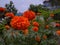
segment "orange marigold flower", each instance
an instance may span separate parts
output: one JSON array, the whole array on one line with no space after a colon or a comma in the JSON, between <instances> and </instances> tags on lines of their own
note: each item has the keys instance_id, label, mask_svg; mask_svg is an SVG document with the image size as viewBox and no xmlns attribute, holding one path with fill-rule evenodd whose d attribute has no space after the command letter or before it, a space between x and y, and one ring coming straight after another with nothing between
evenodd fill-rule
<instances>
[{"instance_id":1,"label":"orange marigold flower","mask_svg":"<svg viewBox=\"0 0 60 45\"><path fill-rule=\"evenodd\" d=\"M6 11L5 10L5 8L0 7L0 12Z\"/></svg>"},{"instance_id":2,"label":"orange marigold flower","mask_svg":"<svg viewBox=\"0 0 60 45\"><path fill-rule=\"evenodd\" d=\"M28 35L28 29L24 29L26 30L22 30L22 31L24 35Z\"/></svg>"},{"instance_id":3,"label":"orange marigold flower","mask_svg":"<svg viewBox=\"0 0 60 45\"><path fill-rule=\"evenodd\" d=\"M32 30L36 32L38 32L38 27L33 27L33 29Z\"/></svg>"},{"instance_id":4,"label":"orange marigold flower","mask_svg":"<svg viewBox=\"0 0 60 45\"><path fill-rule=\"evenodd\" d=\"M28 18L29 20L33 20L35 17L35 12L28 10L30 11L25 11L23 14L23 16Z\"/></svg>"},{"instance_id":5,"label":"orange marigold flower","mask_svg":"<svg viewBox=\"0 0 60 45\"><path fill-rule=\"evenodd\" d=\"M9 25L5 25L5 27L8 31L10 28L10 26Z\"/></svg>"},{"instance_id":6,"label":"orange marigold flower","mask_svg":"<svg viewBox=\"0 0 60 45\"><path fill-rule=\"evenodd\" d=\"M49 25L46 25L45 28L48 29L49 27Z\"/></svg>"},{"instance_id":7,"label":"orange marigold flower","mask_svg":"<svg viewBox=\"0 0 60 45\"><path fill-rule=\"evenodd\" d=\"M47 39L47 36L45 35L43 35L43 39Z\"/></svg>"},{"instance_id":8,"label":"orange marigold flower","mask_svg":"<svg viewBox=\"0 0 60 45\"><path fill-rule=\"evenodd\" d=\"M33 26L37 26L38 28L39 24L38 22L37 22L33 22Z\"/></svg>"},{"instance_id":9,"label":"orange marigold flower","mask_svg":"<svg viewBox=\"0 0 60 45\"><path fill-rule=\"evenodd\" d=\"M60 30L58 30L57 29L56 34L60 36Z\"/></svg>"},{"instance_id":10,"label":"orange marigold flower","mask_svg":"<svg viewBox=\"0 0 60 45\"><path fill-rule=\"evenodd\" d=\"M39 42L41 41L39 40L41 40L39 36L36 36L35 40Z\"/></svg>"},{"instance_id":11,"label":"orange marigold flower","mask_svg":"<svg viewBox=\"0 0 60 45\"><path fill-rule=\"evenodd\" d=\"M56 23L56 26L59 27L60 25L59 23Z\"/></svg>"},{"instance_id":12,"label":"orange marigold flower","mask_svg":"<svg viewBox=\"0 0 60 45\"><path fill-rule=\"evenodd\" d=\"M16 16L11 20L10 25L14 28L20 30L24 30L28 28L30 24L30 23L26 17L20 16Z\"/></svg>"},{"instance_id":13,"label":"orange marigold flower","mask_svg":"<svg viewBox=\"0 0 60 45\"><path fill-rule=\"evenodd\" d=\"M7 17L13 18L14 16L15 15L11 12L7 13L4 15Z\"/></svg>"},{"instance_id":14,"label":"orange marigold flower","mask_svg":"<svg viewBox=\"0 0 60 45\"><path fill-rule=\"evenodd\" d=\"M52 13L51 12L50 17L54 17L54 14Z\"/></svg>"}]
</instances>

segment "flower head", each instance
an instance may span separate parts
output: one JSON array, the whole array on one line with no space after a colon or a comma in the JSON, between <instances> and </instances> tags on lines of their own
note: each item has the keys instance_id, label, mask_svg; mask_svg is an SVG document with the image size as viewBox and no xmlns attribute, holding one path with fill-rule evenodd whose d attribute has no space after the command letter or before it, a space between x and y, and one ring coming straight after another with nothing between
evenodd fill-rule
<instances>
[{"instance_id":1,"label":"flower head","mask_svg":"<svg viewBox=\"0 0 60 45\"><path fill-rule=\"evenodd\" d=\"M39 42L41 41L40 36L37 35L35 38L36 41Z\"/></svg>"},{"instance_id":2,"label":"flower head","mask_svg":"<svg viewBox=\"0 0 60 45\"><path fill-rule=\"evenodd\" d=\"M38 32L38 27L33 27L32 30L36 32Z\"/></svg>"},{"instance_id":3,"label":"flower head","mask_svg":"<svg viewBox=\"0 0 60 45\"><path fill-rule=\"evenodd\" d=\"M47 25L46 24L45 29L49 29L49 25Z\"/></svg>"},{"instance_id":4,"label":"flower head","mask_svg":"<svg viewBox=\"0 0 60 45\"><path fill-rule=\"evenodd\" d=\"M10 28L10 26L9 25L5 25L5 27L8 31Z\"/></svg>"},{"instance_id":5,"label":"flower head","mask_svg":"<svg viewBox=\"0 0 60 45\"><path fill-rule=\"evenodd\" d=\"M59 27L60 25L59 23L56 23L56 27Z\"/></svg>"},{"instance_id":6,"label":"flower head","mask_svg":"<svg viewBox=\"0 0 60 45\"><path fill-rule=\"evenodd\" d=\"M45 35L43 35L43 39L47 39L47 36Z\"/></svg>"},{"instance_id":7,"label":"flower head","mask_svg":"<svg viewBox=\"0 0 60 45\"><path fill-rule=\"evenodd\" d=\"M10 25L14 28L20 30L24 30L28 28L30 24L30 23L26 17L20 16L16 16L11 20Z\"/></svg>"},{"instance_id":8,"label":"flower head","mask_svg":"<svg viewBox=\"0 0 60 45\"><path fill-rule=\"evenodd\" d=\"M60 36L60 30L58 30L57 29L56 34Z\"/></svg>"},{"instance_id":9,"label":"flower head","mask_svg":"<svg viewBox=\"0 0 60 45\"><path fill-rule=\"evenodd\" d=\"M35 17L35 12L31 11L25 11L23 14L23 16L28 18L29 20L33 20Z\"/></svg>"},{"instance_id":10,"label":"flower head","mask_svg":"<svg viewBox=\"0 0 60 45\"><path fill-rule=\"evenodd\" d=\"M6 13L5 16L8 17L13 18L14 16L15 15L11 12L12 13Z\"/></svg>"},{"instance_id":11,"label":"flower head","mask_svg":"<svg viewBox=\"0 0 60 45\"><path fill-rule=\"evenodd\" d=\"M37 26L38 28L39 24L38 22L37 22L33 22L33 26Z\"/></svg>"},{"instance_id":12,"label":"flower head","mask_svg":"<svg viewBox=\"0 0 60 45\"><path fill-rule=\"evenodd\" d=\"M54 17L54 14L52 13L51 12L50 17Z\"/></svg>"},{"instance_id":13,"label":"flower head","mask_svg":"<svg viewBox=\"0 0 60 45\"><path fill-rule=\"evenodd\" d=\"M28 31L29 33L28 29L24 29L26 30L22 30L22 31L24 35L28 35Z\"/></svg>"},{"instance_id":14,"label":"flower head","mask_svg":"<svg viewBox=\"0 0 60 45\"><path fill-rule=\"evenodd\" d=\"M5 8L0 7L0 12L6 11L5 10Z\"/></svg>"}]
</instances>

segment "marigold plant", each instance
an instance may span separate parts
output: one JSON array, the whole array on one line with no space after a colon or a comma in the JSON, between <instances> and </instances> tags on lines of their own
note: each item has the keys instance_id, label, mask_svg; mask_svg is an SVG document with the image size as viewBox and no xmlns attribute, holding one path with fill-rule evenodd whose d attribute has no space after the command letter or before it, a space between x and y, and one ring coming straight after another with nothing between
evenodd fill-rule
<instances>
[{"instance_id":1,"label":"marigold plant","mask_svg":"<svg viewBox=\"0 0 60 45\"><path fill-rule=\"evenodd\" d=\"M21 13L17 14L16 15L17 11L18 10L15 10L14 6L12 0L9 5L8 3L6 6L6 13L4 8L0 8L0 18L1 16L0 20L1 18L0 23L0 45L58 45L58 42L60 45L59 41L60 43L60 22L57 22L52 18L56 16L54 15L55 13L52 12L54 11L50 12L52 10L46 10L46 8L41 8L42 5L40 6L41 5L33 7L35 6L33 5L31 5L31 8L33 9L28 10L23 13L21 14L23 15L18 15ZM35 11L37 12L33 12L33 10ZM12 7L12 11L11 9ZM4 12L1 12L2 11Z\"/></svg>"}]
</instances>

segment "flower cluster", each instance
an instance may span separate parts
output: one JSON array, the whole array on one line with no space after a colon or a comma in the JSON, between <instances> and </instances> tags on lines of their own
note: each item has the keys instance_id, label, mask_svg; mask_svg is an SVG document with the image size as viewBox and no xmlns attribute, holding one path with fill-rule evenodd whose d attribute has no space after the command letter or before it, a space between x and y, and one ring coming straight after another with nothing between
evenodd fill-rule
<instances>
[{"instance_id":1,"label":"flower cluster","mask_svg":"<svg viewBox=\"0 0 60 45\"><path fill-rule=\"evenodd\" d=\"M38 29L39 26L39 23L35 21L31 24L34 26L32 30L36 32L38 32L39 27Z\"/></svg>"},{"instance_id":2,"label":"flower cluster","mask_svg":"<svg viewBox=\"0 0 60 45\"><path fill-rule=\"evenodd\" d=\"M16 16L11 20L10 25L14 28L19 30L23 30L28 28L30 24L30 23L26 17L20 16Z\"/></svg>"}]
</instances>

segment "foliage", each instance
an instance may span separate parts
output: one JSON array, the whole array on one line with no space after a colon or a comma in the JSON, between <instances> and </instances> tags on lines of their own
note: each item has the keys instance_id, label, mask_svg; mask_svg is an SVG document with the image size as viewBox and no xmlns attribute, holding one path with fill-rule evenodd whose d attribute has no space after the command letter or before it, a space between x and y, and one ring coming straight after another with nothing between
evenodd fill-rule
<instances>
[{"instance_id":1,"label":"foliage","mask_svg":"<svg viewBox=\"0 0 60 45\"><path fill-rule=\"evenodd\" d=\"M44 18L48 18L50 14L50 13L54 13L55 16L53 17L56 21L56 19L59 20L60 20L60 14L59 16L60 12L60 8L55 10L50 10L46 8L42 5L35 5L31 4L29 9L37 13L42 13L40 14L44 16ZM56 16L57 16L57 17L56 18ZM59 17L59 18L58 19L58 17Z\"/></svg>"},{"instance_id":2,"label":"foliage","mask_svg":"<svg viewBox=\"0 0 60 45\"><path fill-rule=\"evenodd\" d=\"M10 4L7 4L5 5L7 13L8 12L14 12L12 13L17 14L17 10L14 5L12 1L10 1Z\"/></svg>"},{"instance_id":3,"label":"foliage","mask_svg":"<svg viewBox=\"0 0 60 45\"><path fill-rule=\"evenodd\" d=\"M39 4L40 5L35 5L31 4L29 9L37 13L39 12L40 13L46 18L49 17L50 11L49 9L43 7L43 5Z\"/></svg>"}]
</instances>

